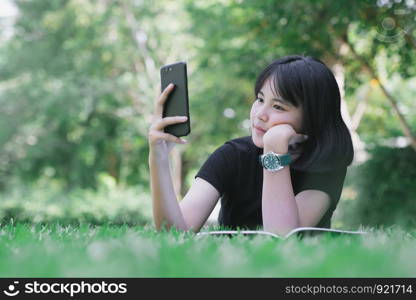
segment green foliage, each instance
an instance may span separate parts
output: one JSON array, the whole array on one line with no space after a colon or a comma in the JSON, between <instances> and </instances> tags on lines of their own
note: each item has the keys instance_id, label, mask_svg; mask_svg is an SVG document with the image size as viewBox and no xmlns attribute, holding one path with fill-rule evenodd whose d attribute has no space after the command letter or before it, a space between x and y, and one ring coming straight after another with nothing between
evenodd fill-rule
<instances>
[{"instance_id":1,"label":"green foliage","mask_svg":"<svg viewBox=\"0 0 416 300\"><path fill-rule=\"evenodd\" d=\"M353 224L361 224L369 226L388 226L396 224L409 228L416 227L416 187L415 183L416 173L416 155L413 149L409 147L403 148L391 148L378 146L371 150L372 158L354 170L353 179L353 183L359 195L354 200L354 205L350 208L349 221Z\"/></svg>"},{"instance_id":2,"label":"green foliage","mask_svg":"<svg viewBox=\"0 0 416 300\"><path fill-rule=\"evenodd\" d=\"M108 2L81 0L53 1L15 1L20 12L13 27L14 35L0 47L0 82L0 189L6 188L12 178L18 177L27 182L32 182L44 177L63 182L67 188L97 188L98 176L105 172L121 184L148 186L147 155L147 130L158 78L157 69L162 64L161 53L164 58L175 51L168 53L170 39L165 39L162 31L153 22L165 25L166 13L159 13L162 3L155 5L147 1L140 3L132 1L112 1ZM139 37L148 39L150 45L144 46L146 53L140 47Z\"/></svg>"},{"instance_id":3,"label":"green foliage","mask_svg":"<svg viewBox=\"0 0 416 300\"><path fill-rule=\"evenodd\" d=\"M416 245L416 232L406 232L397 227L379 231L367 228L369 235L364 237L341 237L319 236L299 239L278 240L263 236L251 238L240 236L230 239L226 237L196 237L193 233L173 230L165 232L156 232L152 227L104 226L85 224L78 226L54 224L45 225L15 224L8 223L0 225L0 277L7 277L381 277L414 277L416 268L414 253Z\"/></svg>"},{"instance_id":4,"label":"green foliage","mask_svg":"<svg viewBox=\"0 0 416 300\"><path fill-rule=\"evenodd\" d=\"M76 198L91 204L91 211L109 196L102 189L102 177L112 177L118 187L113 190L130 199L133 185L141 195L148 195L149 184L147 131L153 108L153 100L160 91L158 67L181 59L188 62L189 89L192 130L182 156L185 192L193 180L192 176L211 152L226 140L248 134L249 112L254 98L253 91L256 75L272 60L281 56L294 53L316 56L329 64L340 62L344 66L346 100L351 113L357 106L357 91L373 79L364 70L364 61L375 69L395 98L411 128L416 128L416 111L413 98L416 72L414 26L415 7L408 1L329 1L325 0L309 1L226 1L222 0L202 1L180 0L141 1L43 0L31 1L15 0L19 14L13 26L13 35L0 44L0 189L5 217L46 221L68 216L70 220L87 219L92 222L122 222L122 204L108 216L103 212L103 217L74 209L69 205ZM383 139L404 135L389 102L377 87L371 86L367 110L357 131L367 145L379 145ZM346 39L364 60L360 61L345 45ZM393 20L396 26L391 30L384 27L386 20ZM41 209L51 198L56 208ZM22 187L13 187L15 194L6 193L15 182L20 182ZM134 216L127 216L128 222L135 222ZM50 191L44 186L60 186ZM37 203L38 208L31 207L29 203ZM408 198L414 190L408 189Z\"/></svg>"},{"instance_id":5,"label":"green foliage","mask_svg":"<svg viewBox=\"0 0 416 300\"><path fill-rule=\"evenodd\" d=\"M350 111L354 111L360 101L366 101L366 109L357 131L361 139L367 144L369 148L383 144L384 140L394 137L399 137L404 135L396 113L391 109L391 105L384 96L379 88L372 89L370 83L359 87L354 94L348 97L351 104L356 104L350 107ZM408 80L403 79L398 73L387 84L389 89L400 101L400 109L406 120L411 128L416 128L416 104L413 100L413 96L416 91L416 76Z\"/></svg>"},{"instance_id":6,"label":"green foliage","mask_svg":"<svg viewBox=\"0 0 416 300\"><path fill-rule=\"evenodd\" d=\"M67 193L57 181L45 180L29 185L17 184L17 186L2 195L0 203L0 222L4 223L13 220L17 222L40 223L49 223L57 222L61 224L118 224L143 225L151 222L152 215L151 206L151 198L148 192L140 188L132 188L117 186L113 178L103 173L99 177L99 184L97 190L87 189L73 189Z\"/></svg>"}]
</instances>

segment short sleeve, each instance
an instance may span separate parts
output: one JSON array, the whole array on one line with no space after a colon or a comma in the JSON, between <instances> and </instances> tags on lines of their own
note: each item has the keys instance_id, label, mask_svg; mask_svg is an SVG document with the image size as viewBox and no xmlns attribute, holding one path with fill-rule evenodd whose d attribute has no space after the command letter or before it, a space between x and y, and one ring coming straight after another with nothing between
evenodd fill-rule
<instances>
[{"instance_id":1,"label":"short sleeve","mask_svg":"<svg viewBox=\"0 0 416 300\"><path fill-rule=\"evenodd\" d=\"M346 167L340 168L333 171L321 173L306 173L300 182L298 193L304 190L310 190L308 189L316 190L320 190L327 193L330 197L331 205L329 210L334 210L338 203L342 190L346 173Z\"/></svg>"},{"instance_id":2,"label":"short sleeve","mask_svg":"<svg viewBox=\"0 0 416 300\"><path fill-rule=\"evenodd\" d=\"M214 151L208 158L202 166L199 171L195 176L204 179L213 185L217 190L221 197L225 191L227 191L232 183L231 181L236 171L236 167L234 162L236 153L234 147L227 143L225 143Z\"/></svg>"}]
</instances>

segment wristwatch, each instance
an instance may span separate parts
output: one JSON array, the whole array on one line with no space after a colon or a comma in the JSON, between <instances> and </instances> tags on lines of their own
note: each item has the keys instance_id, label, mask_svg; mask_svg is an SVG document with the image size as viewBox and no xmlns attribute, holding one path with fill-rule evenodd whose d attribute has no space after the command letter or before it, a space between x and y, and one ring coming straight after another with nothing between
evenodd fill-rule
<instances>
[{"instance_id":1,"label":"wristwatch","mask_svg":"<svg viewBox=\"0 0 416 300\"><path fill-rule=\"evenodd\" d=\"M263 167L267 170L271 172L276 172L284 168L284 166L285 166L289 165L292 161L291 155L289 153L285 154L278 154L271 151L269 153L263 154L259 156L259 159Z\"/></svg>"}]
</instances>

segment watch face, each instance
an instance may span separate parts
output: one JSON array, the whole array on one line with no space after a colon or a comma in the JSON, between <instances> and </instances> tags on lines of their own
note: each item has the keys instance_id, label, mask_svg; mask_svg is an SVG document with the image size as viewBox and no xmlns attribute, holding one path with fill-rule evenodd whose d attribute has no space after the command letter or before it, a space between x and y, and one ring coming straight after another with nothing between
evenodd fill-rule
<instances>
[{"instance_id":1,"label":"watch face","mask_svg":"<svg viewBox=\"0 0 416 300\"><path fill-rule=\"evenodd\" d=\"M280 161L278 157L272 154L265 156L263 162L264 162L264 166L268 169L279 169L281 166Z\"/></svg>"}]
</instances>

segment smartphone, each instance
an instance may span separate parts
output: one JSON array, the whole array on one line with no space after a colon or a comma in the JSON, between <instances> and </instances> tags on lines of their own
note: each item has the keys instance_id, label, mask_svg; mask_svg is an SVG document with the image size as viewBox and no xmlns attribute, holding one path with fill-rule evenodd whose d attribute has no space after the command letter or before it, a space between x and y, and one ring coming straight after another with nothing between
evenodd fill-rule
<instances>
[{"instance_id":1,"label":"smartphone","mask_svg":"<svg viewBox=\"0 0 416 300\"><path fill-rule=\"evenodd\" d=\"M163 108L163 117L178 116L187 116L188 118L186 122L166 126L163 131L178 137L185 136L190 133L190 127L189 104L188 95L186 62L181 62L183 61L162 66L160 69L161 83L161 92L172 82L175 86L168 96Z\"/></svg>"}]
</instances>

